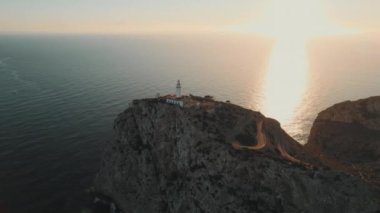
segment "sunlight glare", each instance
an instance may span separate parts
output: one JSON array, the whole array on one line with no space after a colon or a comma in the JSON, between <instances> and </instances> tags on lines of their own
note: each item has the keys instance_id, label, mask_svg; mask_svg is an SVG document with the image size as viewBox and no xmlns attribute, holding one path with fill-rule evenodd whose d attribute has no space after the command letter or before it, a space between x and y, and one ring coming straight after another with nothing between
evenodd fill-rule
<instances>
[{"instance_id":1,"label":"sunlight glare","mask_svg":"<svg viewBox=\"0 0 380 213\"><path fill-rule=\"evenodd\" d=\"M300 42L291 42L287 40L278 40L273 49L265 80L264 95L265 93L264 106L265 114L269 116L273 117L281 122L287 122L292 117L292 113L302 97L306 82L307 61L304 43Z\"/></svg>"},{"instance_id":2,"label":"sunlight glare","mask_svg":"<svg viewBox=\"0 0 380 213\"><path fill-rule=\"evenodd\" d=\"M267 11L256 24L252 29L257 32L273 37L275 41L268 67L264 87L264 101L263 105L265 114L278 120L282 123L289 122L293 115L303 96L305 90L308 67L306 49L305 44L310 38L325 35L329 35L344 32L342 29L331 24L323 12L322 2L319 0L289 0L285 1L281 0L276 1L274 0L267 6Z\"/></svg>"}]
</instances>

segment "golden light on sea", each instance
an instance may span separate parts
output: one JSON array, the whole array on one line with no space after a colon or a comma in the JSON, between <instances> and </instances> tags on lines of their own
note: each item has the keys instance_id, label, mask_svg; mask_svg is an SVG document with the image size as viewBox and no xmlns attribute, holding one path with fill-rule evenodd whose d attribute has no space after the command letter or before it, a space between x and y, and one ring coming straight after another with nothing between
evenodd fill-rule
<instances>
[{"instance_id":1,"label":"golden light on sea","mask_svg":"<svg viewBox=\"0 0 380 213\"><path fill-rule=\"evenodd\" d=\"M266 115L277 119L281 122L287 122L292 116L294 110L300 102L304 92L306 84L307 61L304 43L285 40L277 40L273 49L269 65L267 70L264 87L264 104L263 102L264 112Z\"/></svg>"},{"instance_id":2,"label":"golden light on sea","mask_svg":"<svg viewBox=\"0 0 380 213\"><path fill-rule=\"evenodd\" d=\"M306 53L306 43L312 38L324 35L330 35L338 33L349 32L349 31L333 25L324 12L321 0L279 0L270 2L267 6L265 11L260 19L256 24L252 26L252 31L261 33L272 37L275 41L267 69L263 91L264 95L264 99L262 104L265 115L278 119L282 123L288 123L293 116L297 107L300 103L306 88L306 84L308 68L308 57Z\"/></svg>"}]
</instances>

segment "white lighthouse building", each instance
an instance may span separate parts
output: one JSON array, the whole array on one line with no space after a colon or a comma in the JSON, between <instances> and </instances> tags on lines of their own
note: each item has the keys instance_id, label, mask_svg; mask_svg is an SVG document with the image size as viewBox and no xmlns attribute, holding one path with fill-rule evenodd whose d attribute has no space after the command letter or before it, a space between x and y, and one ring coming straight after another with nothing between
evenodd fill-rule
<instances>
[{"instance_id":1,"label":"white lighthouse building","mask_svg":"<svg viewBox=\"0 0 380 213\"><path fill-rule=\"evenodd\" d=\"M177 98L181 97L181 87L180 80L177 81L176 90L176 96Z\"/></svg>"},{"instance_id":2,"label":"white lighthouse building","mask_svg":"<svg viewBox=\"0 0 380 213\"><path fill-rule=\"evenodd\" d=\"M179 107L184 107L184 103L183 100L179 99L181 98L181 87L180 80L178 80L176 86L176 93L174 98L171 94L166 100L166 103L181 106Z\"/></svg>"}]
</instances>

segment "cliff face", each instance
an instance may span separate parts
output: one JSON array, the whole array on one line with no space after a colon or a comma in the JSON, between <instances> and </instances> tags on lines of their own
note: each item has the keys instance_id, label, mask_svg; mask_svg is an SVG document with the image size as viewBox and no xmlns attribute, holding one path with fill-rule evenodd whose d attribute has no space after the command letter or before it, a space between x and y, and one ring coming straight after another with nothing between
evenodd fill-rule
<instances>
[{"instance_id":1,"label":"cliff face","mask_svg":"<svg viewBox=\"0 0 380 213\"><path fill-rule=\"evenodd\" d=\"M329 166L346 171L359 176L368 182L380 187L380 96L354 101L348 101L337 104L321 112L318 116L313 125L308 142L305 147L312 153L319 156Z\"/></svg>"},{"instance_id":2,"label":"cliff face","mask_svg":"<svg viewBox=\"0 0 380 213\"><path fill-rule=\"evenodd\" d=\"M339 172L317 167L311 168L310 163L318 163L317 159L307 158L302 147L284 132L277 121L265 117L260 113L244 109L234 105L197 98L187 98L193 103L184 108L160 102L156 99L134 101L133 105L119 115L114 124L115 138L108 144L100 171L95 179L95 187L97 191L112 198L124 212L373 212L380 208L376 195L369 190L366 183L355 177Z\"/></svg>"},{"instance_id":3,"label":"cliff face","mask_svg":"<svg viewBox=\"0 0 380 213\"><path fill-rule=\"evenodd\" d=\"M380 131L380 96L375 96L377 97L372 97L355 101L348 101L336 104L333 106L319 113L318 118L317 116L316 122L321 121L337 122L342 123L351 124L355 123L360 125L368 129Z\"/></svg>"}]
</instances>

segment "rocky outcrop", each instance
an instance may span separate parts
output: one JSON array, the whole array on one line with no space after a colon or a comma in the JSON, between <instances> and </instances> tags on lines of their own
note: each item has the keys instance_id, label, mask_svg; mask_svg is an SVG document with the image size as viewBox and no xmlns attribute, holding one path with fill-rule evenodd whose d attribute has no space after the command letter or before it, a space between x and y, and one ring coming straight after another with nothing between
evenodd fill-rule
<instances>
[{"instance_id":1,"label":"rocky outcrop","mask_svg":"<svg viewBox=\"0 0 380 213\"><path fill-rule=\"evenodd\" d=\"M185 108L164 103L159 99L137 100L125 111L118 116L114 123L115 138L107 146L101 168L95 180L96 191L111 198L125 212L237 212L374 212L380 208L377 195L369 189L367 184L357 177L323 167L311 166L319 163L318 159L308 157L304 152L304 148L284 132L277 121L267 118L260 113L245 109L235 105L194 97L185 97Z\"/></svg>"},{"instance_id":2,"label":"rocky outcrop","mask_svg":"<svg viewBox=\"0 0 380 213\"><path fill-rule=\"evenodd\" d=\"M305 148L315 155L320 156L324 163L336 169L339 169L357 175L366 181L380 188L380 96L354 101L348 101L337 104L319 113L312 127L308 142Z\"/></svg>"}]
</instances>

